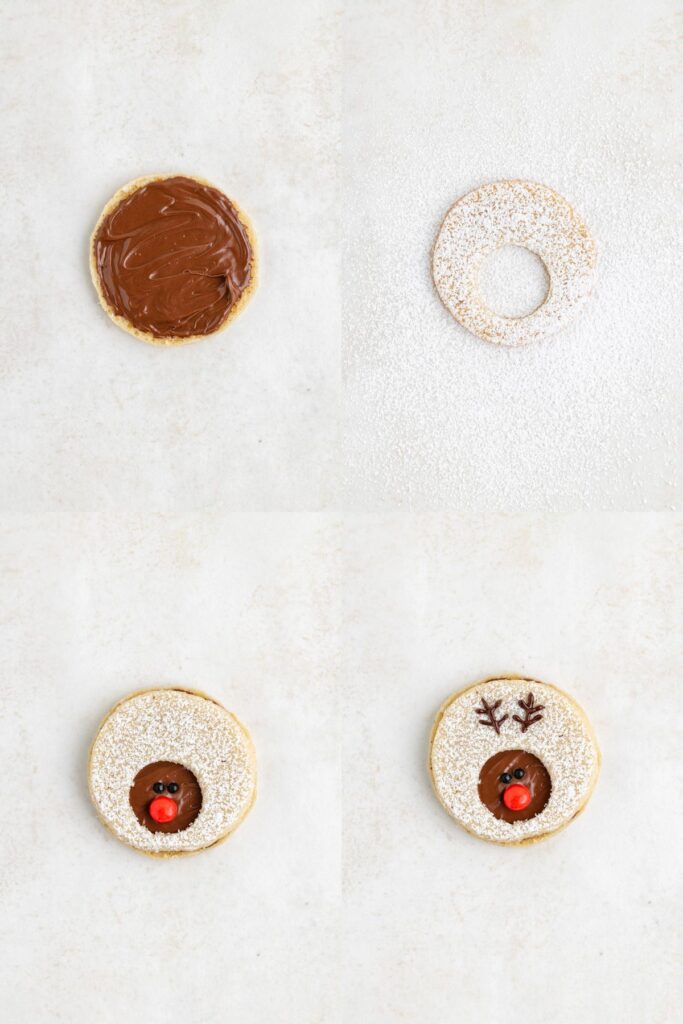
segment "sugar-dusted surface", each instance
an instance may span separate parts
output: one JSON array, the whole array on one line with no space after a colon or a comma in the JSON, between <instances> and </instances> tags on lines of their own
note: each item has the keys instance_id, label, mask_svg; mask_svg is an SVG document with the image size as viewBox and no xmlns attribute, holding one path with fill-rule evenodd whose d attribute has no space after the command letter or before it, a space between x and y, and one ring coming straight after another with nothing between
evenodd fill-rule
<instances>
[{"instance_id":1,"label":"sugar-dusted surface","mask_svg":"<svg viewBox=\"0 0 683 1024\"><path fill-rule=\"evenodd\" d=\"M599 757L595 741L585 717L576 704L555 687L536 680L501 678L482 682L455 695L441 713L431 746L430 761L433 781L441 801L452 816L467 829L482 838L502 843L515 843L548 834L566 825L581 809L589 796L598 772ZM481 769L488 758L497 752L512 749L525 749L541 760L550 774L552 789L549 801L543 811L530 820L511 823L495 818L480 800L477 788ZM523 733L512 715L521 713L517 702L525 699L531 692L536 704L543 705L542 718ZM490 706L500 699L499 717L508 714L498 733L491 727L481 725L475 711L484 698Z\"/></svg>"},{"instance_id":2,"label":"sugar-dusted surface","mask_svg":"<svg viewBox=\"0 0 683 1024\"><path fill-rule=\"evenodd\" d=\"M680 15L675 0L555 0L455 0L439 3L352 0L346 51L352 72L346 84L344 314L346 494L353 509L378 512L394 509L523 512L676 507L681 495L679 395L682 381L683 294L681 290L681 140L673 128L680 118ZM455 200L484 183L512 179L546 183L568 200L588 226L598 251L591 296L561 332L515 348L484 343L460 325L442 304L432 278L432 250L442 221ZM514 287L514 269L499 281L501 301Z\"/></svg>"},{"instance_id":3,"label":"sugar-dusted surface","mask_svg":"<svg viewBox=\"0 0 683 1024\"><path fill-rule=\"evenodd\" d=\"M590 293L596 254L595 244L583 222L565 199L548 186L526 181L503 181L483 185L459 199L446 215L435 244L432 264L435 283L443 302L455 318L471 332L486 340L503 345L518 346L558 331L569 322ZM481 297L479 273L486 256L505 245L523 246L539 256L545 264L550 280L548 295L538 308L524 317L500 316L487 307Z\"/></svg>"},{"instance_id":4,"label":"sugar-dusted surface","mask_svg":"<svg viewBox=\"0 0 683 1024\"><path fill-rule=\"evenodd\" d=\"M136 849L151 853L192 852L210 846L234 830L249 809L255 796L256 768L254 751L248 734L232 714L212 700L200 695L169 688L136 694L118 704L105 720L94 741L89 764L89 785L98 813L117 837ZM202 790L202 808L196 820L186 829L177 833L152 833L138 822L129 801L129 792L136 775L145 766L156 761L171 761L182 765L194 773Z\"/></svg>"}]
</instances>

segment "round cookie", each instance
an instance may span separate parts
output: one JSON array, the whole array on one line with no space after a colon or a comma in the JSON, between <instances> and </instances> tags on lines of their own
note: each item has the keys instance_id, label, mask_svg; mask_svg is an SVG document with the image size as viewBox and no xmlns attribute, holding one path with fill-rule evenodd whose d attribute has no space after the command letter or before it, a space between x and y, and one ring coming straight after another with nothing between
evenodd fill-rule
<instances>
[{"instance_id":1,"label":"round cookie","mask_svg":"<svg viewBox=\"0 0 683 1024\"><path fill-rule=\"evenodd\" d=\"M519 346L557 331L567 324L590 293L596 257L596 246L586 226L566 200L548 186L526 181L508 180L484 185L466 194L451 207L442 224L433 250L432 265L433 278L442 302L460 324L480 338L500 345ZM545 300L527 316L509 317L497 314L486 306L480 294L479 276L482 265L491 253L506 245L526 247L544 262L550 284Z\"/></svg>"},{"instance_id":2,"label":"round cookie","mask_svg":"<svg viewBox=\"0 0 683 1024\"><path fill-rule=\"evenodd\" d=\"M101 723L90 750L88 772L89 792L101 821L120 841L147 854L164 857L194 853L219 843L237 828L252 807L256 794L256 769L255 754L249 733L236 717L217 702L198 691L178 688L160 688L135 692L117 703Z\"/></svg>"},{"instance_id":3,"label":"round cookie","mask_svg":"<svg viewBox=\"0 0 683 1024\"><path fill-rule=\"evenodd\" d=\"M594 733L583 711L569 696L551 684L514 676L483 680L452 695L439 710L430 737L429 769L436 795L446 810L462 827L479 838L501 844L520 844L538 841L564 828L583 810L597 781L600 757Z\"/></svg>"},{"instance_id":4,"label":"round cookie","mask_svg":"<svg viewBox=\"0 0 683 1024\"><path fill-rule=\"evenodd\" d=\"M180 174L137 178L120 189L106 205L99 218L90 240L90 273L103 309L118 326L142 340L159 345L175 345L196 341L224 330L246 305L257 283L256 241L249 219L224 193L203 179Z\"/></svg>"}]
</instances>

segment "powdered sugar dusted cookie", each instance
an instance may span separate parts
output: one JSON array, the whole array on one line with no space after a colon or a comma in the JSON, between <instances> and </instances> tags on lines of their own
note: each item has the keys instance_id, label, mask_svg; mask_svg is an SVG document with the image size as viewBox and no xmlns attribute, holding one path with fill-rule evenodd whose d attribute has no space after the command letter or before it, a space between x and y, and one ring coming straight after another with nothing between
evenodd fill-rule
<instances>
[{"instance_id":1,"label":"powdered sugar dusted cookie","mask_svg":"<svg viewBox=\"0 0 683 1024\"><path fill-rule=\"evenodd\" d=\"M434 247L432 266L434 282L443 302L454 318L470 331L485 340L509 346L518 346L557 331L567 324L590 293L596 257L595 244L583 222L564 198L547 186L525 181L509 180L484 185L466 194L453 205L444 219ZM486 306L480 294L479 275L483 263L492 252L506 245L525 247L542 259L548 274L550 285L546 298L534 311L524 317L509 317L497 314Z\"/></svg>"},{"instance_id":2,"label":"powdered sugar dusted cookie","mask_svg":"<svg viewBox=\"0 0 683 1024\"><path fill-rule=\"evenodd\" d=\"M236 717L214 700L197 691L173 688L138 691L121 700L102 722L91 748L89 763L89 789L99 816L116 837L135 849L154 855L165 856L192 853L214 845L234 831L250 810L256 795L256 769L254 749L248 732Z\"/></svg>"},{"instance_id":3,"label":"powdered sugar dusted cookie","mask_svg":"<svg viewBox=\"0 0 683 1024\"><path fill-rule=\"evenodd\" d=\"M482 839L503 844L516 844L537 841L567 826L585 807L597 780L600 756L593 731L583 711L570 697L552 685L526 678L508 677L485 680L456 693L447 700L438 713L431 735L429 767L434 787L443 806L465 829Z\"/></svg>"}]
</instances>

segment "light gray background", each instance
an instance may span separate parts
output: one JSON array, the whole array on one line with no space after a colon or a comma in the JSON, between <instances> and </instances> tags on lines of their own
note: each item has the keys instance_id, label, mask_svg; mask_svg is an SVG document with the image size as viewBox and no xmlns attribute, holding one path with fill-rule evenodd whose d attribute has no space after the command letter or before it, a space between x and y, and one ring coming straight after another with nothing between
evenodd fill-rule
<instances>
[{"instance_id":1,"label":"light gray background","mask_svg":"<svg viewBox=\"0 0 683 1024\"><path fill-rule=\"evenodd\" d=\"M178 0L4 3L2 31L2 190L5 236L1 315L0 502L0 734L7 806L0 838L0 976L6 1018L13 1022L315 1024L469 1021L669 1023L677 1006L675 857L681 838L677 806L678 598L672 571L680 529L675 515L676 277L673 3L516 2L290 4ZM499 850L462 835L431 795L425 769L428 728L439 703L458 686L498 670L535 673L572 691L593 718L606 756L603 777L587 814L562 837L529 850ZM141 344L107 322L87 276L86 241L103 203L122 183L140 174L175 170L200 173L232 193L253 218L262 248L262 282L251 306L222 338L170 352ZM155 863L127 850L100 827L87 799L84 759L99 718L127 690L158 683L197 685L224 701L252 729L259 759L260 795L253 812L229 843L200 857ZM429 284L428 250L443 212L459 193L483 180L513 174L547 180L574 201L599 238L601 260L594 299L566 334L519 353L491 349L465 334L440 306ZM491 277L503 300L523 269L512 265Z\"/></svg>"},{"instance_id":2,"label":"light gray background","mask_svg":"<svg viewBox=\"0 0 683 1024\"><path fill-rule=\"evenodd\" d=\"M338 49L334 18L317 3L125 2L56 2L2 4L2 204L5 233L2 314L2 571L0 745L11 802L0 835L0 977L4 1019L13 1024L115 1024L320 1022L336 1012L340 821L334 570L335 532L331 509L339 365L336 174ZM99 307L87 270L87 241L102 206L117 187L140 174L177 170L204 175L236 198L253 219L261 245L262 283L250 306L224 337L174 351L141 344L112 325ZM157 863L135 854L108 835L95 818L86 790L86 752L100 718L126 691L160 683L195 685L227 704L251 729L259 758L260 794L250 816L228 843L199 857Z\"/></svg>"},{"instance_id":3,"label":"light gray background","mask_svg":"<svg viewBox=\"0 0 683 1024\"><path fill-rule=\"evenodd\" d=\"M401 507L514 512L599 508L621 510L675 505L679 492L680 295L680 20L674 0L466 0L429 3L351 0L347 28L343 167L345 186L345 444L349 501L362 511ZM598 259L593 298L568 330L522 349L502 349L480 341L456 324L434 293L429 258L439 225L454 200L480 183L507 178L527 178L553 186L577 208L597 240Z\"/></svg>"},{"instance_id":4,"label":"light gray background","mask_svg":"<svg viewBox=\"0 0 683 1024\"><path fill-rule=\"evenodd\" d=\"M348 543L347 671L344 846L346 985L346 1021L514 1024L603 1024L669 1024L677 1019L680 996L680 850L683 834L677 796L670 785L680 759L680 624L683 607L671 566L680 555L681 518L671 513L630 515L586 513L516 517L391 514L355 519ZM537 845L513 849L481 843L458 828L432 794L426 766L429 731L439 706L453 691L486 676L511 672L556 682L579 700L594 724L604 757L601 778L585 813L563 833Z\"/></svg>"}]
</instances>

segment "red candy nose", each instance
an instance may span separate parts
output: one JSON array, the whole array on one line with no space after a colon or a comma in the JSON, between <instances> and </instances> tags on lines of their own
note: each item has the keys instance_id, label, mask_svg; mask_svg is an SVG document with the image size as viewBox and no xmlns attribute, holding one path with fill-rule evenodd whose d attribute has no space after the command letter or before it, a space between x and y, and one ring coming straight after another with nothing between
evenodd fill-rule
<instances>
[{"instance_id":1,"label":"red candy nose","mask_svg":"<svg viewBox=\"0 0 683 1024\"><path fill-rule=\"evenodd\" d=\"M508 809L514 811L520 811L525 809L531 803L531 795L530 791L526 786L519 784L514 784L507 787L503 793L503 801Z\"/></svg>"},{"instance_id":2,"label":"red candy nose","mask_svg":"<svg viewBox=\"0 0 683 1024\"><path fill-rule=\"evenodd\" d=\"M178 812L178 807L175 801L167 797L159 796L152 800L148 809L150 815L155 822L160 823L167 823L174 820ZM524 788L522 787L511 787L514 788Z\"/></svg>"}]
</instances>

